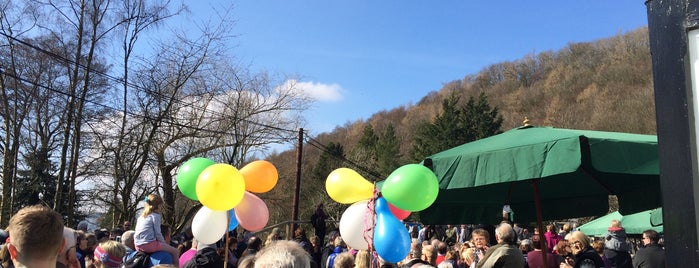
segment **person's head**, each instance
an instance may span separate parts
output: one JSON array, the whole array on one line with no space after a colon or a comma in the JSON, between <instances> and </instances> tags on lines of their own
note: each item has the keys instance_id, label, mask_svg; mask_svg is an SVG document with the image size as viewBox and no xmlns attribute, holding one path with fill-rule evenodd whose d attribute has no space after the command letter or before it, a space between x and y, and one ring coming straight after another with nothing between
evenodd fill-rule
<instances>
[{"instance_id":1,"label":"person's head","mask_svg":"<svg viewBox=\"0 0 699 268\"><path fill-rule=\"evenodd\" d=\"M89 231L88 230L88 222L86 221L80 221L77 226L76 229L85 232Z\"/></svg>"},{"instance_id":2,"label":"person's head","mask_svg":"<svg viewBox=\"0 0 699 268\"><path fill-rule=\"evenodd\" d=\"M238 262L237 267L240 268L254 268L255 262L255 255L250 254L252 255L248 255L241 257L241 258Z\"/></svg>"},{"instance_id":3,"label":"person's head","mask_svg":"<svg viewBox=\"0 0 699 268\"><path fill-rule=\"evenodd\" d=\"M532 243L532 241L528 239L525 239L520 242L520 249L523 253L527 253L533 250L534 249Z\"/></svg>"},{"instance_id":4,"label":"person's head","mask_svg":"<svg viewBox=\"0 0 699 268\"><path fill-rule=\"evenodd\" d=\"M555 252L560 256L567 256L572 253L572 250L569 241L571 240L559 240L557 244L555 246ZM547 242L545 240L540 243L541 247L542 246Z\"/></svg>"},{"instance_id":5,"label":"person's head","mask_svg":"<svg viewBox=\"0 0 699 268\"><path fill-rule=\"evenodd\" d=\"M98 243L100 243L109 240L109 232L105 230L95 230L95 235Z\"/></svg>"},{"instance_id":6,"label":"person's head","mask_svg":"<svg viewBox=\"0 0 699 268\"><path fill-rule=\"evenodd\" d=\"M334 259L333 268L353 268L355 263L354 256L349 252L344 252L339 254L338 254L336 258Z\"/></svg>"},{"instance_id":7,"label":"person's head","mask_svg":"<svg viewBox=\"0 0 699 268\"><path fill-rule=\"evenodd\" d=\"M427 245L422 248L422 260L423 260L434 266L435 264L436 266L437 251L435 247L431 245Z\"/></svg>"},{"instance_id":8,"label":"person's head","mask_svg":"<svg viewBox=\"0 0 699 268\"><path fill-rule=\"evenodd\" d=\"M604 241L600 240L595 240L597 241L593 241L591 246L599 255L603 256L605 247Z\"/></svg>"},{"instance_id":9,"label":"person's head","mask_svg":"<svg viewBox=\"0 0 699 268\"><path fill-rule=\"evenodd\" d=\"M126 252L124 245L118 242L111 240L100 243L95 249L93 257L93 261L97 266L102 268L111 267L119 267Z\"/></svg>"},{"instance_id":10,"label":"person's head","mask_svg":"<svg viewBox=\"0 0 699 268\"><path fill-rule=\"evenodd\" d=\"M453 264L451 263L453 262L450 262L444 261L440 263L436 266L439 268L454 268Z\"/></svg>"},{"instance_id":11,"label":"person's head","mask_svg":"<svg viewBox=\"0 0 699 268\"><path fill-rule=\"evenodd\" d=\"M371 266L371 261L372 257L370 253L366 250L359 250L355 256L355 260L354 267L359 268L370 268Z\"/></svg>"},{"instance_id":12,"label":"person's head","mask_svg":"<svg viewBox=\"0 0 699 268\"><path fill-rule=\"evenodd\" d=\"M131 222L129 221L124 221L124 222L122 226L123 230L126 231L131 230Z\"/></svg>"},{"instance_id":13,"label":"person's head","mask_svg":"<svg viewBox=\"0 0 699 268\"><path fill-rule=\"evenodd\" d=\"M590 245L590 241L588 237L583 233L579 231L576 231L571 234L571 237L569 243L573 254L577 255L577 254L581 252Z\"/></svg>"},{"instance_id":14,"label":"person's head","mask_svg":"<svg viewBox=\"0 0 699 268\"><path fill-rule=\"evenodd\" d=\"M64 227L61 215L45 206L37 205L21 208L10 220L7 230L11 235L10 241L7 245L11 258L16 266L39 267L52 262L54 266L60 250L64 248L63 231Z\"/></svg>"},{"instance_id":15,"label":"person's head","mask_svg":"<svg viewBox=\"0 0 699 268\"><path fill-rule=\"evenodd\" d=\"M135 231L131 230L124 232L122 235L121 241L124 246L129 248L130 249L135 249L135 244L134 237Z\"/></svg>"},{"instance_id":16,"label":"person's head","mask_svg":"<svg viewBox=\"0 0 699 268\"><path fill-rule=\"evenodd\" d=\"M446 255L448 248L449 248L447 244L444 242L439 241L437 244L437 249L438 253L442 255Z\"/></svg>"},{"instance_id":17,"label":"person's head","mask_svg":"<svg viewBox=\"0 0 699 268\"><path fill-rule=\"evenodd\" d=\"M294 237L305 237L306 235L306 231L302 227L298 227L294 232Z\"/></svg>"},{"instance_id":18,"label":"person's head","mask_svg":"<svg viewBox=\"0 0 699 268\"><path fill-rule=\"evenodd\" d=\"M659 243L660 237L657 231L651 229L644 231L642 234L643 245L656 244L658 244Z\"/></svg>"},{"instance_id":19,"label":"person's head","mask_svg":"<svg viewBox=\"0 0 699 268\"><path fill-rule=\"evenodd\" d=\"M74 233L76 233L76 247L81 250L86 250L87 246L87 244L86 233L80 230L78 230Z\"/></svg>"},{"instance_id":20,"label":"person's head","mask_svg":"<svg viewBox=\"0 0 699 268\"><path fill-rule=\"evenodd\" d=\"M345 243L341 236L336 236L333 243L333 246L338 247L346 247Z\"/></svg>"},{"instance_id":21,"label":"person's head","mask_svg":"<svg viewBox=\"0 0 699 268\"><path fill-rule=\"evenodd\" d=\"M146 204L144 205L144 209L142 213L143 217L147 216L152 213L156 212L160 212L161 207L163 203L162 199L159 195L155 194L149 194L145 199Z\"/></svg>"},{"instance_id":22,"label":"person's head","mask_svg":"<svg viewBox=\"0 0 699 268\"><path fill-rule=\"evenodd\" d=\"M516 235L511 225L507 223L502 223L496 228L495 232L496 234L496 240L500 243L504 243L513 245L516 243L517 239Z\"/></svg>"},{"instance_id":23,"label":"person's head","mask_svg":"<svg viewBox=\"0 0 699 268\"><path fill-rule=\"evenodd\" d=\"M247 242L247 246L249 249L258 250L261 248L262 244L262 243L261 239L256 236L253 236L249 238Z\"/></svg>"},{"instance_id":24,"label":"person's head","mask_svg":"<svg viewBox=\"0 0 699 268\"><path fill-rule=\"evenodd\" d=\"M562 230L566 232L566 233L569 232L570 232L571 228L570 224L567 223L563 225Z\"/></svg>"},{"instance_id":25,"label":"person's head","mask_svg":"<svg viewBox=\"0 0 699 268\"><path fill-rule=\"evenodd\" d=\"M614 220L611 220L610 224L610 228L621 228L622 226L621 221L616 219L612 219Z\"/></svg>"},{"instance_id":26,"label":"person's head","mask_svg":"<svg viewBox=\"0 0 699 268\"><path fill-rule=\"evenodd\" d=\"M475 261L476 255L474 248L467 248L461 252L461 259L467 266L468 267Z\"/></svg>"},{"instance_id":27,"label":"person's head","mask_svg":"<svg viewBox=\"0 0 699 268\"><path fill-rule=\"evenodd\" d=\"M256 268L311 268L311 259L309 254L296 242L288 240L277 240L269 246L265 247L255 255L254 266Z\"/></svg>"},{"instance_id":28,"label":"person's head","mask_svg":"<svg viewBox=\"0 0 699 268\"><path fill-rule=\"evenodd\" d=\"M57 262L59 262L67 266L74 263L76 264L78 263L76 251L76 234L74 229L66 227L64 227L63 234L63 238L65 242L65 246L63 250L61 250L57 258Z\"/></svg>"},{"instance_id":29,"label":"person's head","mask_svg":"<svg viewBox=\"0 0 699 268\"><path fill-rule=\"evenodd\" d=\"M422 254L422 250L423 244L416 240L411 242L411 247L409 253L408 258L421 258Z\"/></svg>"},{"instance_id":30,"label":"person's head","mask_svg":"<svg viewBox=\"0 0 699 268\"><path fill-rule=\"evenodd\" d=\"M93 233L86 233L85 238L87 242L87 248L84 250L87 252L92 252L97 245L98 245L98 241L97 236Z\"/></svg>"},{"instance_id":31,"label":"person's head","mask_svg":"<svg viewBox=\"0 0 699 268\"><path fill-rule=\"evenodd\" d=\"M482 229L479 228L472 231L472 239L471 239L475 246L480 249L487 245L489 242L489 234L486 230Z\"/></svg>"}]
</instances>

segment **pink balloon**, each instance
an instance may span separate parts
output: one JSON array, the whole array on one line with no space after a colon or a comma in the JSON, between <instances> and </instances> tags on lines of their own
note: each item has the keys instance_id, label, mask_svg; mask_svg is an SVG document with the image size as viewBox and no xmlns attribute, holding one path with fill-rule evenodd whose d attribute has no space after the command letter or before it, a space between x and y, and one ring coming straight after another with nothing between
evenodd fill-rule
<instances>
[{"instance_id":1,"label":"pink balloon","mask_svg":"<svg viewBox=\"0 0 699 268\"><path fill-rule=\"evenodd\" d=\"M264 201L252 193L246 191L241 202L234 208L236 218L240 226L249 231L254 232L264 229L269 219L269 211Z\"/></svg>"},{"instance_id":2,"label":"pink balloon","mask_svg":"<svg viewBox=\"0 0 699 268\"><path fill-rule=\"evenodd\" d=\"M410 211L403 210L397 207L396 207L389 202L387 202L390 210L393 215L399 220L403 220L408 217L411 213Z\"/></svg>"}]
</instances>

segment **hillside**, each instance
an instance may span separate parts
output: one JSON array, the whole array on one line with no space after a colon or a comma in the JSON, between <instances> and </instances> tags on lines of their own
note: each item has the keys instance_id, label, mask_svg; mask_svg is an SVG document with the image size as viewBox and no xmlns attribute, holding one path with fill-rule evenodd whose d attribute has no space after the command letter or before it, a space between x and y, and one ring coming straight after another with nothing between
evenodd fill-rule
<instances>
[{"instance_id":1,"label":"hillside","mask_svg":"<svg viewBox=\"0 0 699 268\"><path fill-rule=\"evenodd\" d=\"M431 92L416 104L403 106L377 112L367 120L360 120L336 127L333 131L311 138L323 144L334 143L342 145L346 157L350 159L366 124L371 124L378 134L390 123L394 126L396 135L400 139L401 164L413 162L407 157L412 146L413 132L419 124L432 120L441 110L442 100L453 93L462 96L462 102L485 91L491 105L498 108L504 119L502 130L507 130L521 125L526 116L534 125L647 134L655 134L656 128L650 53L647 28L641 28L605 39L582 43L572 43L558 51L546 51L517 60L490 65L479 72L444 84L440 90ZM279 169L281 186L263 196L270 206L271 223L289 220L296 172L296 151L287 151L269 158ZM309 177L321 153L321 149L304 144L302 167L302 193L300 219L307 219L317 203L324 202L332 217L338 220L344 208L328 198L324 191L324 181Z\"/></svg>"}]
</instances>

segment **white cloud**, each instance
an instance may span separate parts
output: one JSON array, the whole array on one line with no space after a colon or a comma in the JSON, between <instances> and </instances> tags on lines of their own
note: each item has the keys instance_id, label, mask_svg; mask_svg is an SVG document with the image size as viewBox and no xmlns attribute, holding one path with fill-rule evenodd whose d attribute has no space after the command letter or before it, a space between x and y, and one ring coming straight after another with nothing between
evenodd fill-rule
<instances>
[{"instance_id":1,"label":"white cloud","mask_svg":"<svg viewBox=\"0 0 699 268\"><path fill-rule=\"evenodd\" d=\"M285 82L285 87L292 87L302 92L308 96L320 102L335 102L339 101L343 99L342 93L343 89L339 84L325 84L317 82L302 82L294 80L289 80Z\"/></svg>"}]
</instances>

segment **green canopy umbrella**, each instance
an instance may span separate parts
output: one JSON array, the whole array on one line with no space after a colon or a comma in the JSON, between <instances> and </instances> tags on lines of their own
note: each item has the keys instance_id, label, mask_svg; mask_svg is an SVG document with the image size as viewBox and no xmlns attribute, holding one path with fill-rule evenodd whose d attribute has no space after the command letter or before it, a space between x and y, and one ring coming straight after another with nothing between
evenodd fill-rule
<instances>
[{"instance_id":1,"label":"green canopy umbrella","mask_svg":"<svg viewBox=\"0 0 699 268\"><path fill-rule=\"evenodd\" d=\"M488 223L501 222L503 205L509 205L514 212L514 222L528 222L600 215L608 212L608 195L618 195L620 213L628 214L661 206L657 141L657 136L623 133L525 126L437 153L425 159L422 163L433 171L439 180L440 190L437 198L431 206L419 213L422 222L428 224Z\"/></svg>"},{"instance_id":2,"label":"green canopy umbrella","mask_svg":"<svg viewBox=\"0 0 699 268\"><path fill-rule=\"evenodd\" d=\"M612 220L622 220L622 215L617 211L598 218L580 226L576 229L589 236L605 236Z\"/></svg>"},{"instance_id":3,"label":"green canopy umbrella","mask_svg":"<svg viewBox=\"0 0 699 268\"><path fill-rule=\"evenodd\" d=\"M589 236L605 236L612 220L616 219L621 221L622 226L627 234L642 234L645 230L652 229L660 233L664 232L662 226L653 226L651 223L651 218L653 210L644 211L624 216L617 211L598 218L578 227L578 230Z\"/></svg>"}]
</instances>

